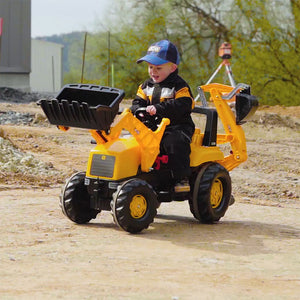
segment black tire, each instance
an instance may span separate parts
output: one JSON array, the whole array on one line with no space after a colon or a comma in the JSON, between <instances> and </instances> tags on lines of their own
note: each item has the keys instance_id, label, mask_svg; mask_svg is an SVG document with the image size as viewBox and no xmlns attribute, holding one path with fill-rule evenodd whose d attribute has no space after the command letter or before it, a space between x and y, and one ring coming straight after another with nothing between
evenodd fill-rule
<instances>
[{"instance_id":1,"label":"black tire","mask_svg":"<svg viewBox=\"0 0 300 300\"><path fill-rule=\"evenodd\" d=\"M133 233L137 233L147 228L153 221L157 213L158 202L157 201L157 196L153 189L146 181L138 179L132 179L127 181L120 186L116 192L113 197L112 210L114 219L118 226L128 232Z\"/></svg>"},{"instance_id":2,"label":"black tire","mask_svg":"<svg viewBox=\"0 0 300 300\"><path fill-rule=\"evenodd\" d=\"M219 164L215 163L211 163L203 166L199 171L197 177L195 181L192 199L189 203L190 205L190 209L196 219L203 223L208 223L206 224L217 222L225 213L228 208L231 195L231 180L230 176L228 172L224 167Z\"/></svg>"},{"instance_id":3,"label":"black tire","mask_svg":"<svg viewBox=\"0 0 300 300\"><path fill-rule=\"evenodd\" d=\"M71 220L76 223L81 224L86 223L95 218L100 211L90 208L90 196L88 193L87 188L84 184L85 172L79 172L74 174L68 179L66 183L62 188L60 196L60 205L63 213Z\"/></svg>"},{"instance_id":4,"label":"black tire","mask_svg":"<svg viewBox=\"0 0 300 300\"><path fill-rule=\"evenodd\" d=\"M209 163L205 163L201 165L198 169L193 171L189 179L190 187L190 193L188 198L189 206L191 212L196 219L200 219L199 213L197 207L198 207L197 203L195 206L193 203L193 198L195 191L195 185L198 185L199 187L199 180L201 177L203 173L207 166L208 166L212 163L211 162ZM194 205L196 209L196 211L195 212Z\"/></svg>"}]
</instances>

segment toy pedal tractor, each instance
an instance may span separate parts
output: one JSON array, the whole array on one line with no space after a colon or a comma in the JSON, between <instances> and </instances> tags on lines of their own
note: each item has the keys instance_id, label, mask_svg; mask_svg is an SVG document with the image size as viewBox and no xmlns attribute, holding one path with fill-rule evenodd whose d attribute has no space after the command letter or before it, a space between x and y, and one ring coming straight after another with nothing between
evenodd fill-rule
<instances>
[{"instance_id":1,"label":"toy pedal tractor","mask_svg":"<svg viewBox=\"0 0 300 300\"><path fill-rule=\"evenodd\" d=\"M155 129L150 129L127 109L119 113L119 105L124 96L124 90L94 85L73 84L65 86L55 99L49 100L42 99L38 102L51 124L57 125L61 130L66 130L70 127L77 127L89 129L90 133L96 142L96 146L90 152L86 171L77 173L71 176L63 187L60 197L60 203L63 213L72 221L78 223L87 223L103 210L112 211L115 222L123 229L131 233L137 233L147 228L153 221L157 213L157 209L161 202L166 202L188 200L191 212L196 219L203 223L213 223L223 217L230 203L231 193L231 179L228 172L247 159L246 141L241 125L250 115L254 113L258 105L257 99L251 95L249 86L240 83L236 88L220 84L210 84L199 87L200 97L205 97L204 92L210 93L210 100L214 102L215 108L195 106L194 113L206 116L206 125L204 133L196 128L191 144L190 164L191 174L189 180L190 190L183 192L175 192L167 162L167 157L160 155L160 142L166 127L169 123L169 119L163 118ZM221 151L219 144L231 143L231 151L227 156ZM225 133L217 133L217 127L218 116L222 122ZM235 116L228 103L235 101Z\"/></svg>"}]
</instances>

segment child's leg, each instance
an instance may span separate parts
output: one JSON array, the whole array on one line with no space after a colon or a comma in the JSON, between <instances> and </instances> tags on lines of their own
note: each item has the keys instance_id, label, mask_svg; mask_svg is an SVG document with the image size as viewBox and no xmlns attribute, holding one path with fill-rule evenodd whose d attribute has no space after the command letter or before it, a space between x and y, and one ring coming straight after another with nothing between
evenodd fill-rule
<instances>
[{"instance_id":1,"label":"child's leg","mask_svg":"<svg viewBox=\"0 0 300 300\"><path fill-rule=\"evenodd\" d=\"M190 153L190 141L189 137L180 130L168 130L164 136L161 143L162 148L169 158L168 165L172 172L173 173L174 183L178 182L190 175L190 157L189 159Z\"/></svg>"}]
</instances>

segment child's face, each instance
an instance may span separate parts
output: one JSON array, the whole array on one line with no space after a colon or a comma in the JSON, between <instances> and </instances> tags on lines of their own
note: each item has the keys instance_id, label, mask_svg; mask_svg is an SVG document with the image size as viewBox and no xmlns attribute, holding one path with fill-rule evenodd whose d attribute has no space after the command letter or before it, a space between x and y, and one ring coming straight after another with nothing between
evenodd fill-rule
<instances>
[{"instance_id":1,"label":"child's face","mask_svg":"<svg viewBox=\"0 0 300 300\"><path fill-rule=\"evenodd\" d=\"M159 83L166 79L170 74L176 70L177 67L178 66L172 63L168 63L160 65L153 65L148 63L148 72L150 76L155 83Z\"/></svg>"}]
</instances>

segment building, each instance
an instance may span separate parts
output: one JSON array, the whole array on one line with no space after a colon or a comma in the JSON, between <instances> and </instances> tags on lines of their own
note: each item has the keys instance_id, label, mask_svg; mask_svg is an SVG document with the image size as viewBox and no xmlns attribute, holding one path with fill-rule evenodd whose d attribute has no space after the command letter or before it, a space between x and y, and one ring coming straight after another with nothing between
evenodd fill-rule
<instances>
[{"instance_id":1,"label":"building","mask_svg":"<svg viewBox=\"0 0 300 300\"><path fill-rule=\"evenodd\" d=\"M31 39L31 0L0 0L0 17L3 21L2 31L2 35L0 39L0 87L10 87L27 91L56 92L61 89L63 82L62 59L63 46L58 44L48 42L39 40Z\"/></svg>"},{"instance_id":2,"label":"building","mask_svg":"<svg viewBox=\"0 0 300 300\"><path fill-rule=\"evenodd\" d=\"M0 16L3 20L0 57L0 86L14 87L26 90L30 89L29 75L31 70L31 0L0 0Z\"/></svg>"},{"instance_id":3,"label":"building","mask_svg":"<svg viewBox=\"0 0 300 300\"><path fill-rule=\"evenodd\" d=\"M31 39L31 64L30 83L30 87L31 91L46 92L56 92L60 90L62 86L63 82L63 71L62 67L63 53L63 45L54 43L35 39Z\"/></svg>"}]
</instances>

